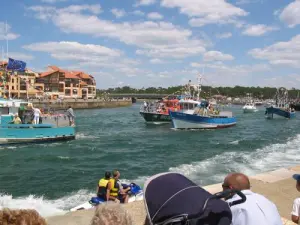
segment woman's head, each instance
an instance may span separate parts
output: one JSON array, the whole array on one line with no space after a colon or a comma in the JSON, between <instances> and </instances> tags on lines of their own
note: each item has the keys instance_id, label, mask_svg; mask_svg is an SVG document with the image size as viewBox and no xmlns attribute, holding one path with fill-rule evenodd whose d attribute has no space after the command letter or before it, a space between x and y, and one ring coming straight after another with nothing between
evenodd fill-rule
<instances>
[{"instance_id":1,"label":"woman's head","mask_svg":"<svg viewBox=\"0 0 300 225\"><path fill-rule=\"evenodd\" d=\"M34 210L28 209L30 210L23 210L25 209L17 210L12 210L8 209L4 208L6 209L0 210L0 224L7 225L47 225L47 224L44 218L40 216L38 212Z\"/></svg>"}]
</instances>

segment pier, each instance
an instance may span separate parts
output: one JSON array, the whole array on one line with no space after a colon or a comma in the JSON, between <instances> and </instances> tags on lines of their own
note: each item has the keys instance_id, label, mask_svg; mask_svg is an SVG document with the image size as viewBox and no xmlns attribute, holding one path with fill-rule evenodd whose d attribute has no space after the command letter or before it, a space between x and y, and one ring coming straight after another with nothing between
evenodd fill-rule
<instances>
[{"instance_id":1,"label":"pier","mask_svg":"<svg viewBox=\"0 0 300 225\"><path fill-rule=\"evenodd\" d=\"M43 100L33 99L35 100L31 100L31 101L35 107L42 108L51 108L57 110L67 109L70 105L73 109L88 109L111 108L124 107L131 106L132 104L132 100L130 99L110 99L106 100L102 99L70 99L61 101L55 100Z\"/></svg>"}]
</instances>

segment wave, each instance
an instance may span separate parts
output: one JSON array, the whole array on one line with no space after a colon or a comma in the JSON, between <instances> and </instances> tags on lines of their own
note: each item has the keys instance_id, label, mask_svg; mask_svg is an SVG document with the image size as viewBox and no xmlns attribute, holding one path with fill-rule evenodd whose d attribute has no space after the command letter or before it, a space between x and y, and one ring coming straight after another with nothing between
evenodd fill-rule
<instances>
[{"instance_id":1,"label":"wave","mask_svg":"<svg viewBox=\"0 0 300 225\"><path fill-rule=\"evenodd\" d=\"M83 133L77 133L76 135L76 139L93 139L98 138L96 136L88 135L87 135Z\"/></svg>"},{"instance_id":2,"label":"wave","mask_svg":"<svg viewBox=\"0 0 300 225\"><path fill-rule=\"evenodd\" d=\"M242 172L250 176L259 173L284 167L287 167L299 164L300 158L299 149L300 151L300 134L295 137L290 139L286 143L280 144L272 144L256 150L252 152L243 151L227 152L217 155L208 159L188 164L183 164L176 167L169 168L168 171L173 172L178 172L183 174L195 182L200 185L206 185L221 182L228 173L233 172ZM86 189L73 192L61 198L51 200L47 199L42 196L37 196L31 195L23 197L14 198L10 195L0 194L0 209L4 207L22 209L20 208L35 209L44 217L62 214L66 213L70 209L87 201L95 194L93 190L84 190ZM141 176L131 180L123 179L122 182L127 183L134 182L142 186L148 176Z\"/></svg>"},{"instance_id":3,"label":"wave","mask_svg":"<svg viewBox=\"0 0 300 225\"><path fill-rule=\"evenodd\" d=\"M67 156L58 156L57 158L61 159L62 160L69 160L71 158Z\"/></svg>"},{"instance_id":4,"label":"wave","mask_svg":"<svg viewBox=\"0 0 300 225\"><path fill-rule=\"evenodd\" d=\"M0 194L0 209L6 208L17 209L34 209L38 211L43 217L47 217L57 215L61 215L66 213L72 208L89 200L93 195L93 193L87 190L80 190L77 192L73 192L68 195L58 199L54 200L49 200L41 196L30 195L28 196L15 198L14 199L12 195Z\"/></svg>"}]
</instances>

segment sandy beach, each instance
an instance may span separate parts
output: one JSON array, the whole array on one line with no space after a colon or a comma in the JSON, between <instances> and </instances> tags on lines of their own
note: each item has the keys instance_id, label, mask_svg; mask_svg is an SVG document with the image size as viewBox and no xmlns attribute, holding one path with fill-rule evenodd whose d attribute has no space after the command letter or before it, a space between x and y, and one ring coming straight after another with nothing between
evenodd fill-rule
<instances>
[{"instance_id":1,"label":"sandy beach","mask_svg":"<svg viewBox=\"0 0 300 225\"><path fill-rule=\"evenodd\" d=\"M275 203L281 215L285 225L295 224L289 221L293 200L300 195L295 188L295 181L290 177L295 173L300 173L300 166L297 166L289 168L284 168L253 176L250 177L252 190L265 196ZM59 216L55 216L47 218L48 225L85 225L89 224L93 216L94 210L81 210L83 211L72 212ZM138 201L140 202L136 202L124 205L134 220L134 224L139 225L143 225L145 220L146 214L143 201ZM215 184L203 187L211 193L215 193L221 190L221 183Z\"/></svg>"}]
</instances>

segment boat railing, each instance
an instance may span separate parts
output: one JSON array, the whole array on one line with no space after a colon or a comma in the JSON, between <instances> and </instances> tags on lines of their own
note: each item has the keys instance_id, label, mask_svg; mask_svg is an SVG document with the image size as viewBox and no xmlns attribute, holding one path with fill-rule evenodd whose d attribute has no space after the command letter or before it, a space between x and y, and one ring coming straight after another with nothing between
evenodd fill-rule
<instances>
[{"instance_id":1,"label":"boat railing","mask_svg":"<svg viewBox=\"0 0 300 225\"><path fill-rule=\"evenodd\" d=\"M140 108L140 112L145 113L158 113L157 111L159 107L159 104L152 104L145 106L142 104Z\"/></svg>"},{"instance_id":2,"label":"boat railing","mask_svg":"<svg viewBox=\"0 0 300 225\"><path fill-rule=\"evenodd\" d=\"M70 126L68 117L65 115L45 115L41 117L42 121L42 124L51 124L55 126L56 127L63 127Z\"/></svg>"}]
</instances>

